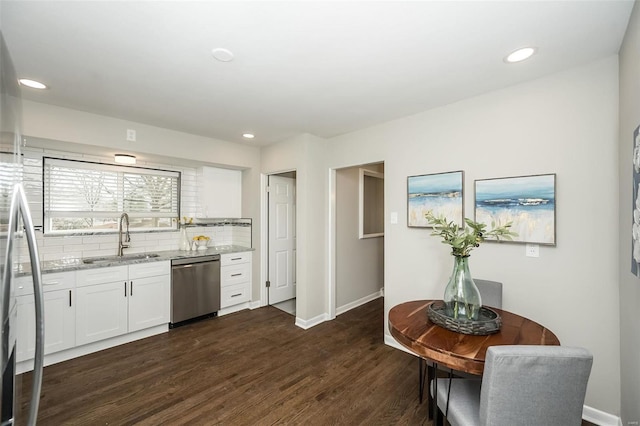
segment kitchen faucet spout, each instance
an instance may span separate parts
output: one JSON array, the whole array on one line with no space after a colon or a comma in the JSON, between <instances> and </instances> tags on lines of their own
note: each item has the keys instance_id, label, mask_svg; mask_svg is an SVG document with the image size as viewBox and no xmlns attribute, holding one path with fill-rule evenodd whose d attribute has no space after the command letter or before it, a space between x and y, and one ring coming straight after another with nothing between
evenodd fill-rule
<instances>
[{"instance_id":1,"label":"kitchen faucet spout","mask_svg":"<svg viewBox=\"0 0 640 426\"><path fill-rule=\"evenodd\" d=\"M123 252L124 248L129 248L130 246L128 243L130 242L129 223L129 217L127 213L123 212L119 219L118 238L118 251L117 256L123 256ZM126 225L125 237L123 242L123 220Z\"/></svg>"}]
</instances>

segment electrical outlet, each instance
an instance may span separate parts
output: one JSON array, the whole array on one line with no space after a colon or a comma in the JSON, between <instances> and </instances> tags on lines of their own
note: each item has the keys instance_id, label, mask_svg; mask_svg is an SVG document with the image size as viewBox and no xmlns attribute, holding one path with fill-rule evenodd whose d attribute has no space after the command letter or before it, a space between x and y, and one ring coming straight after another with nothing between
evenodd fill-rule
<instances>
[{"instance_id":1,"label":"electrical outlet","mask_svg":"<svg viewBox=\"0 0 640 426\"><path fill-rule=\"evenodd\" d=\"M133 129L127 129L126 136L126 140L128 141L135 142L136 140L136 131Z\"/></svg>"},{"instance_id":2,"label":"electrical outlet","mask_svg":"<svg viewBox=\"0 0 640 426\"><path fill-rule=\"evenodd\" d=\"M393 224L397 224L398 222L398 213L396 212L391 212L390 215L390 223Z\"/></svg>"},{"instance_id":3,"label":"electrical outlet","mask_svg":"<svg viewBox=\"0 0 640 426\"><path fill-rule=\"evenodd\" d=\"M526 244L526 256L529 257L539 257L539 245L537 244Z\"/></svg>"}]
</instances>

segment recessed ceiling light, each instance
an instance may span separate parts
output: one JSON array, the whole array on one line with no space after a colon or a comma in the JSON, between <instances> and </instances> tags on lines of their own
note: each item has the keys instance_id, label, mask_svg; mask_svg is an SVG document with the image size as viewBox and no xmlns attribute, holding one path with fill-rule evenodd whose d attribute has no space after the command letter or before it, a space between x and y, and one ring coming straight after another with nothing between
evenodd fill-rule
<instances>
[{"instance_id":1,"label":"recessed ceiling light","mask_svg":"<svg viewBox=\"0 0 640 426\"><path fill-rule=\"evenodd\" d=\"M20 78L22 79L19 79L19 83L24 86L36 89L47 89L46 85L40 82L33 80L24 78Z\"/></svg>"},{"instance_id":2,"label":"recessed ceiling light","mask_svg":"<svg viewBox=\"0 0 640 426\"><path fill-rule=\"evenodd\" d=\"M514 63L526 60L536 53L537 49L534 47L525 47L514 51L504 58L504 61L508 63Z\"/></svg>"},{"instance_id":3,"label":"recessed ceiling light","mask_svg":"<svg viewBox=\"0 0 640 426\"><path fill-rule=\"evenodd\" d=\"M244 133L242 136L247 139L251 139L255 138L255 135L251 133Z\"/></svg>"},{"instance_id":4,"label":"recessed ceiling light","mask_svg":"<svg viewBox=\"0 0 640 426\"><path fill-rule=\"evenodd\" d=\"M224 62L229 62L233 60L234 59L234 55L230 50L222 48L213 48L212 53L213 57L219 61Z\"/></svg>"}]
</instances>

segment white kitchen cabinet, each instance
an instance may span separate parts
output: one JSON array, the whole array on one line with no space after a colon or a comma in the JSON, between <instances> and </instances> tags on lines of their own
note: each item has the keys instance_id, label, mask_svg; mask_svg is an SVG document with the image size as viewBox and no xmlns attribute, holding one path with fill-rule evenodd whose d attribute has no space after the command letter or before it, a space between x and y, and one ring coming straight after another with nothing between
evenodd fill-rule
<instances>
[{"instance_id":1,"label":"white kitchen cabinet","mask_svg":"<svg viewBox=\"0 0 640 426\"><path fill-rule=\"evenodd\" d=\"M224 308L246 302L251 300L251 269L252 252L221 254L221 266L220 270L221 276L221 308Z\"/></svg>"},{"instance_id":2,"label":"white kitchen cabinet","mask_svg":"<svg viewBox=\"0 0 640 426\"><path fill-rule=\"evenodd\" d=\"M45 355L71 348L75 345L75 271L61 273L47 274L42 275L45 330L44 351ZM35 314L32 278L28 277L21 277L16 280L17 294L17 335L16 356L18 362L34 358L35 349Z\"/></svg>"},{"instance_id":3,"label":"white kitchen cabinet","mask_svg":"<svg viewBox=\"0 0 640 426\"><path fill-rule=\"evenodd\" d=\"M242 171L209 167L205 166L198 170L198 181L200 210L202 217L217 218L241 218L242 182Z\"/></svg>"},{"instance_id":4,"label":"white kitchen cabinet","mask_svg":"<svg viewBox=\"0 0 640 426\"><path fill-rule=\"evenodd\" d=\"M128 301L128 311L129 315L128 322L128 331L131 332L169 322L170 308L169 294L170 290L170 279L166 276L152 276L154 277L139 278L130 281L130 293Z\"/></svg>"},{"instance_id":5,"label":"white kitchen cabinet","mask_svg":"<svg viewBox=\"0 0 640 426\"><path fill-rule=\"evenodd\" d=\"M171 268L170 262L151 262L132 265L129 266L129 286L130 284L128 303L128 328L130 332L162 324L168 324L170 320L170 302Z\"/></svg>"},{"instance_id":6,"label":"white kitchen cabinet","mask_svg":"<svg viewBox=\"0 0 640 426\"><path fill-rule=\"evenodd\" d=\"M80 287L76 289L77 298L76 317L76 345L81 345L121 335L128 331L128 321L127 314L128 304L126 296L128 290L127 281L121 281Z\"/></svg>"},{"instance_id":7,"label":"white kitchen cabinet","mask_svg":"<svg viewBox=\"0 0 640 426\"><path fill-rule=\"evenodd\" d=\"M78 346L169 322L170 262L151 262L126 266L100 268L78 271L76 341Z\"/></svg>"}]
</instances>

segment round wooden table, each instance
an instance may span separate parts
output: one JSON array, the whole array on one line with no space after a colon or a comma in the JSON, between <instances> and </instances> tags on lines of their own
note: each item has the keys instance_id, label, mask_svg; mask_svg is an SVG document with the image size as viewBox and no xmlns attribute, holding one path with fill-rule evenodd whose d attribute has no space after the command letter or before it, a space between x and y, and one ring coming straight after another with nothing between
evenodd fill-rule
<instances>
[{"instance_id":1,"label":"round wooden table","mask_svg":"<svg viewBox=\"0 0 640 426\"><path fill-rule=\"evenodd\" d=\"M392 308L389 313L388 322L391 335L401 344L416 354L452 369L478 375L483 373L486 351L489 346L502 345L561 345L555 334L541 325L524 317L497 308L490 308L499 313L502 319L502 326L498 333L485 336L476 336L462 334L448 330L432 323L427 316L427 307L433 300L422 300L403 303Z\"/></svg>"}]
</instances>

